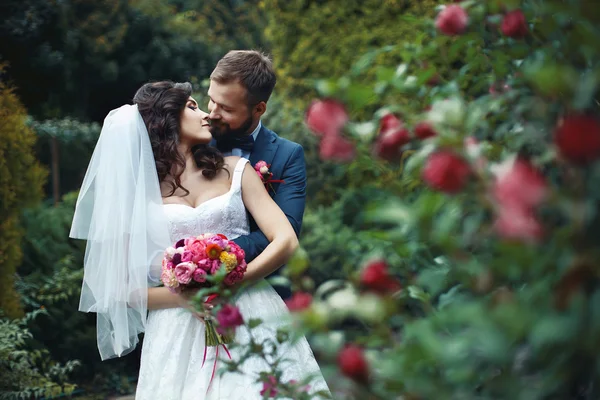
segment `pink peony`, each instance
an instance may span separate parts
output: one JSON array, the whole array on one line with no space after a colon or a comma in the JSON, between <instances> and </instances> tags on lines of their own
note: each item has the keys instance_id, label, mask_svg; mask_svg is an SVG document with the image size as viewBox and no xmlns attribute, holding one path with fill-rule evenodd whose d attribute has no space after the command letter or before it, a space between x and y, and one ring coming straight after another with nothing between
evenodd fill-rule
<instances>
[{"instance_id":1,"label":"pink peony","mask_svg":"<svg viewBox=\"0 0 600 400\"><path fill-rule=\"evenodd\" d=\"M182 262L193 262L193 253L190 251L184 251L184 253L182 255Z\"/></svg>"},{"instance_id":2,"label":"pink peony","mask_svg":"<svg viewBox=\"0 0 600 400\"><path fill-rule=\"evenodd\" d=\"M247 268L246 264L244 261L243 263L239 265L225 277L224 282L226 285L231 286L238 282L242 280Z\"/></svg>"},{"instance_id":3,"label":"pink peony","mask_svg":"<svg viewBox=\"0 0 600 400\"><path fill-rule=\"evenodd\" d=\"M175 267L174 272L178 282L181 284L189 284L192 278L193 273L197 267L194 263L188 262L182 262Z\"/></svg>"},{"instance_id":4,"label":"pink peony","mask_svg":"<svg viewBox=\"0 0 600 400\"><path fill-rule=\"evenodd\" d=\"M214 275L218 272L222 265L222 263L219 258L215 260L209 260L210 263L211 261L210 271L209 271L211 275Z\"/></svg>"},{"instance_id":5,"label":"pink peony","mask_svg":"<svg viewBox=\"0 0 600 400\"><path fill-rule=\"evenodd\" d=\"M236 306L229 304L225 304L217 313L216 317L219 325L218 330L221 333L227 331L228 329L235 328L238 326L243 325L244 321L242 316L239 310Z\"/></svg>"},{"instance_id":6,"label":"pink peony","mask_svg":"<svg viewBox=\"0 0 600 400\"><path fill-rule=\"evenodd\" d=\"M230 242L230 246L229 252L235 254L237 259L238 263L240 263L245 260L245 253L243 249L240 246L233 242Z\"/></svg>"},{"instance_id":7,"label":"pink peony","mask_svg":"<svg viewBox=\"0 0 600 400\"><path fill-rule=\"evenodd\" d=\"M270 375L267 379L267 381L263 382L263 388L260 392L260 395L263 396L267 395L268 397L269 398L277 396L278 392L277 387L277 382L278 384L276 377L272 375Z\"/></svg>"},{"instance_id":8,"label":"pink peony","mask_svg":"<svg viewBox=\"0 0 600 400\"><path fill-rule=\"evenodd\" d=\"M192 277L194 281L199 283L203 283L207 280L206 279L207 272L200 268L196 268L193 273Z\"/></svg>"},{"instance_id":9,"label":"pink peony","mask_svg":"<svg viewBox=\"0 0 600 400\"><path fill-rule=\"evenodd\" d=\"M213 260L207 259L202 259L197 263L198 267L206 272L210 272L213 264Z\"/></svg>"},{"instance_id":10,"label":"pink peony","mask_svg":"<svg viewBox=\"0 0 600 400\"><path fill-rule=\"evenodd\" d=\"M206 250L206 245L203 241L197 240L193 240L195 241L190 241L186 246L187 250L192 253L192 261L196 263L197 263L202 259L207 257Z\"/></svg>"},{"instance_id":11,"label":"pink peony","mask_svg":"<svg viewBox=\"0 0 600 400\"><path fill-rule=\"evenodd\" d=\"M171 290L178 287L179 283L176 276L174 272L171 268L170 270L163 270L161 274L161 281L163 282L164 286L170 289Z\"/></svg>"}]
</instances>

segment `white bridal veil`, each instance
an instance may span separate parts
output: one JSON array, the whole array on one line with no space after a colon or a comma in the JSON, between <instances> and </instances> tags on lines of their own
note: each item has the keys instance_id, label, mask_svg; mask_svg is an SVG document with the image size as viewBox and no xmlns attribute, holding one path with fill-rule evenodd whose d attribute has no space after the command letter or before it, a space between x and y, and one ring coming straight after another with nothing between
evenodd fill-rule
<instances>
[{"instance_id":1,"label":"white bridal veil","mask_svg":"<svg viewBox=\"0 0 600 400\"><path fill-rule=\"evenodd\" d=\"M69 237L87 240L84 268L84 275L79 308L80 312L97 312L97 339L99 352L103 360L124 355L134 349L138 341L138 334L144 331L147 311L147 288L158 284L160 277L160 263L164 249L170 245L167 220L164 214L157 172L147 130L136 105L125 105L110 112L105 119L102 129L80 191Z\"/></svg>"}]
</instances>

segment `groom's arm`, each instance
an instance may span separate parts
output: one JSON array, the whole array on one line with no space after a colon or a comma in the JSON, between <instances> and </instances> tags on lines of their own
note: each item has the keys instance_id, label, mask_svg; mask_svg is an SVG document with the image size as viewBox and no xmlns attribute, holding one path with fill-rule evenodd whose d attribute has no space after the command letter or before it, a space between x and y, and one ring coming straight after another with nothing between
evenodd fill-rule
<instances>
[{"instance_id":1,"label":"groom's arm","mask_svg":"<svg viewBox=\"0 0 600 400\"><path fill-rule=\"evenodd\" d=\"M281 209L287 217L297 236L299 236L305 207L306 193L306 167L303 148L298 144L288 160L288 165L284 169L281 177L274 176L274 178L286 181L280 184L273 199ZM269 241L259 229L247 235L239 237L234 240L246 253L246 261L249 262L258 256L268 245Z\"/></svg>"}]
</instances>

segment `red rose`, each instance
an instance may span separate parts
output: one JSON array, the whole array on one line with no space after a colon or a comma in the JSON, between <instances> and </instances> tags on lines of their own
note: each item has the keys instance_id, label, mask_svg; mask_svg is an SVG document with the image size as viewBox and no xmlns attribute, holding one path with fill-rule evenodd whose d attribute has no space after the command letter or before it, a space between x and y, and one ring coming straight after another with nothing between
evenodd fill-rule
<instances>
[{"instance_id":1,"label":"red rose","mask_svg":"<svg viewBox=\"0 0 600 400\"><path fill-rule=\"evenodd\" d=\"M528 28L525 16L520 9L516 9L505 14L501 26L501 30L504 35L511 38L520 39L526 36L528 32Z\"/></svg>"},{"instance_id":2,"label":"red rose","mask_svg":"<svg viewBox=\"0 0 600 400\"><path fill-rule=\"evenodd\" d=\"M430 155L427 160L422 173L423 180L431 187L437 190L447 193L455 193L461 190L466 184L471 173L469 165L462 157L448 150L440 150Z\"/></svg>"},{"instance_id":3,"label":"red rose","mask_svg":"<svg viewBox=\"0 0 600 400\"><path fill-rule=\"evenodd\" d=\"M404 128L402 121L395 115L391 113L388 113L381 118L380 125L380 132L374 147L375 154L379 157L390 161L400 157L400 149L406 144L410 142L410 134L408 130Z\"/></svg>"},{"instance_id":4,"label":"red rose","mask_svg":"<svg viewBox=\"0 0 600 400\"><path fill-rule=\"evenodd\" d=\"M225 304L217 313L216 317L219 324L218 331L222 333L230 329L244 324L243 317L237 307L230 304Z\"/></svg>"},{"instance_id":5,"label":"red rose","mask_svg":"<svg viewBox=\"0 0 600 400\"><path fill-rule=\"evenodd\" d=\"M504 238L529 242L536 242L542 237L543 233L542 227L536 218L534 214L530 209L514 207L501 207L499 208L494 227L499 235Z\"/></svg>"},{"instance_id":6,"label":"red rose","mask_svg":"<svg viewBox=\"0 0 600 400\"><path fill-rule=\"evenodd\" d=\"M338 355L338 365L342 373L346 376L360 383L368 383L369 369L368 364L364 356L363 351L361 348L355 345L348 345L342 349Z\"/></svg>"},{"instance_id":7,"label":"red rose","mask_svg":"<svg viewBox=\"0 0 600 400\"><path fill-rule=\"evenodd\" d=\"M355 155L355 149L354 144L341 136L337 134L333 134L324 136L320 144L320 159L346 162L354 159Z\"/></svg>"},{"instance_id":8,"label":"red rose","mask_svg":"<svg viewBox=\"0 0 600 400\"><path fill-rule=\"evenodd\" d=\"M583 115L572 115L564 118L555 132L554 141L560 152L563 156L571 162L577 164L584 164L597 159L600 155L600 123L596 118Z\"/></svg>"},{"instance_id":9,"label":"red rose","mask_svg":"<svg viewBox=\"0 0 600 400\"><path fill-rule=\"evenodd\" d=\"M466 29L469 19L467 12L459 5L451 4L453 5L446 6L438 15L435 24L439 31L446 35L458 35L463 33Z\"/></svg>"},{"instance_id":10,"label":"red rose","mask_svg":"<svg viewBox=\"0 0 600 400\"><path fill-rule=\"evenodd\" d=\"M382 260L376 260L367 264L363 270L360 279L363 286L377 292L390 292L399 290L401 287L400 283L392 276L388 273L388 266L386 262Z\"/></svg>"},{"instance_id":11,"label":"red rose","mask_svg":"<svg viewBox=\"0 0 600 400\"><path fill-rule=\"evenodd\" d=\"M436 136L437 132L433 129L433 127L429 122L423 121L422 121L415 126L414 131L416 137L422 140L432 137Z\"/></svg>"},{"instance_id":12,"label":"red rose","mask_svg":"<svg viewBox=\"0 0 600 400\"><path fill-rule=\"evenodd\" d=\"M532 208L540 204L547 195L548 190L545 178L528 162L524 160L517 159L509 170L505 172L496 179L493 189L495 197L502 207L507 207L525 209Z\"/></svg>"},{"instance_id":13,"label":"red rose","mask_svg":"<svg viewBox=\"0 0 600 400\"><path fill-rule=\"evenodd\" d=\"M381 117L380 124L380 132L382 132L387 131L392 129L401 128L403 125L402 121L394 114L392 113L388 113Z\"/></svg>"},{"instance_id":14,"label":"red rose","mask_svg":"<svg viewBox=\"0 0 600 400\"><path fill-rule=\"evenodd\" d=\"M309 107L306 114L305 119L307 126L318 136L334 134L338 134L342 127L345 125L349 118L344 106L340 102L330 99L314 101Z\"/></svg>"},{"instance_id":15,"label":"red rose","mask_svg":"<svg viewBox=\"0 0 600 400\"><path fill-rule=\"evenodd\" d=\"M285 301L288 308L291 312L301 311L309 307L312 302L312 295L308 293L304 292L295 292L291 298Z\"/></svg>"}]
</instances>

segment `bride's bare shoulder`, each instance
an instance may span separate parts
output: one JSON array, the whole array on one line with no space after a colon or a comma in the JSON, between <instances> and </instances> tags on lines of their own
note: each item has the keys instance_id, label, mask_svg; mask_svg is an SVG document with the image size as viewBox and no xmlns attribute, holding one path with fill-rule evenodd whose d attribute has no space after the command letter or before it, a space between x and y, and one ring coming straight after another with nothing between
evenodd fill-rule
<instances>
[{"instance_id":1,"label":"bride's bare shoulder","mask_svg":"<svg viewBox=\"0 0 600 400\"><path fill-rule=\"evenodd\" d=\"M227 166L228 170L233 171L237 163L241 158L242 157L236 156L227 156L223 158L226 166Z\"/></svg>"},{"instance_id":2,"label":"bride's bare shoulder","mask_svg":"<svg viewBox=\"0 0 600 400\"><path fill-rule=\"evenodd\" d=\"M226 169L229 173L230 180L236 167L237 163L241 158L242 157L236 156L226 156L225 158L224 156L225 167Z\"/></svg>"}]
</instances>

